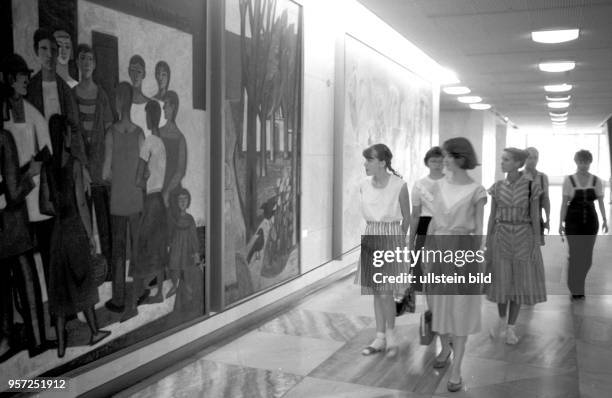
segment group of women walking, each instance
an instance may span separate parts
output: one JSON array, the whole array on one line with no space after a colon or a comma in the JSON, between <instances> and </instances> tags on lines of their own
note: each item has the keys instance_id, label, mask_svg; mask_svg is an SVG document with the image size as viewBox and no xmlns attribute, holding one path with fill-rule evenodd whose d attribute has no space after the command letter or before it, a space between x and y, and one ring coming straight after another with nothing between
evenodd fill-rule
<instances>
[{"instance_id":1,"label":"group of women walking","mask_svg":"<svg viewBox=\"0 0 612 398\"><path fill-rule=\"evenodd\" d=\"M512 345L520 342L515 326L522 305L532 305L546 301L544 265L540 246L544 245L544 232L550 228L550 203L547 176L537 170L538 152L535 148L505 148L501 158L501 167L506 177L496 182L488 190L469 176L468 171L480 165L473 147L467 138L457 137L445 141L441 147L431 148L423 159L430 173L416 183L410 193L406 183L392 167L392 152L385 144L376 144L364 150L366 179L360 185L361 210L366 222L365 236L388 237L385 247L407 246L411 249L431 248L436 236L472 237L468 239L450 239L455 245L454 249L481 249L485 254L485 274L491 274L491 280L479 294L465 294L458 290L446 290L449 294L439 294L427 285L421 284L419 276L440 271L443 265L427 258L413 265L413 290L424 292L432 319L432 329L439 336L442 348L432 365L437 368L451 367L447 387L452 393L463 388L461 366L468 336L481 332L481 295L498 305L499 321L490 331L491 338L504 338L506 343ZM567 235L569 246L569 266L567 283L573 300L584 299L585 276L591 266L593 246L599 227L594 201L598 201L603 220L602 231L607 232L606 216L603 204L603 188L601 180L588 172L593 157L588 151L580 150L575 157L578 172L564 179L559 235ZM363 356L383 352L388 358L398 354L398 339L394 328L396 314L394 296L405 291L406 285L394 283L375 283L373 274L382 270L374 267L363 253L357 280L365 294L373 294L376 323L376 337L362 352ZM410 264L385 263L383 273L399 276ZM489 196L492 202L486 237L483 232L484 208Z\"/></svg>"}]
</instances>

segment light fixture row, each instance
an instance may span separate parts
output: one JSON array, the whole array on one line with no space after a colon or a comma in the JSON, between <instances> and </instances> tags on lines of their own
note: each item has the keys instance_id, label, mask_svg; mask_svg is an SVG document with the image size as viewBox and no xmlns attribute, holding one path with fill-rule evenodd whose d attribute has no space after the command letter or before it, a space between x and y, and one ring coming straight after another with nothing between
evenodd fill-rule
<instances>
[{"instance_id":1,"label":"light fixture row","mask_svg":"<svg viewBox=\"0 0 612 398\"><path fill-rule=\"evenodd\" d=\"M565 128L568 118L568 111L560 112L558 111L568 109L570 105L571 94L563 95L546 95L547 105L549 109L557 111L555 112L549 112L553 128ZM532 32L532 40L539 43L555 44L562 43L577 39L580 33L579 29L565 29L563 30L552 30L536 31ZM554 73L566 72L575 69L576 65L575 61L566 60L558 61L543 62L538 64L539 71ZM573 89L571 84L564 83L562 84L548 85L544 86L545 92L557 94L560 93L567 93Z\"/></svg>"}]
</instances>

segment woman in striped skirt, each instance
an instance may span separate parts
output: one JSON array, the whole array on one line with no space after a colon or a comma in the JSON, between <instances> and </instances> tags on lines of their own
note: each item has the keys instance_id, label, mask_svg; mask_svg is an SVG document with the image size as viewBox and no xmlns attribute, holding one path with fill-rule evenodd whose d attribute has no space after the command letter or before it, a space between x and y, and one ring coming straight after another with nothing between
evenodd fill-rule
<instances>
[{"instance_id":1,"label":"woman in striped skirt","mask_svg":"<svg viewBox=\"0 0 612 398\"><path fill-rule=\"evenodd\" d=\"M362 254L357 279L362 288L362 294L371 294L374 298L374 308L377 334L374 340L362 351L362 355L369 355L386 350L389 358L398 354L398 345L395 333L395 303L392 294L404 291L408 284L401 283L390 283L382 278L389 276L400 276L409 270L409 264L393 261L380 264L375 260L382 261L375 255L382 250L393 250L397 247L403 248L410 221L410 203L407 185L391 166L392 153L385 144L376 144L363 151L365 172L368 177L361 183L360 192L361 212L367 224L362 241Z\"/></svg>"},{"instance_id":2,"label":"woman in striped skirt","mask_svg":"<svg viewBox=\"0 0 612 398\"><path fill-rule=\"evenodd\" d=\"M487 248L490 252L488 270L492 276L492 282L487 289L487 298L498 304L499 321L497 326L490 330L491 337L495 338L501 335L506 325L506 315L508 311L506 334L506 344L516 344L519 339L516 334L515 325L522 304L532 305L546 300L545 280L543 262L540 247L540 227L539 202L542 189L532 178L530 174L519 172L528 156L526 151L515 148L506 148L503 153L501 163L502 170L507 174L506 179L498 181L488 190L492 197L491 214L489 219Z\"/></svg>"}]
</instances>

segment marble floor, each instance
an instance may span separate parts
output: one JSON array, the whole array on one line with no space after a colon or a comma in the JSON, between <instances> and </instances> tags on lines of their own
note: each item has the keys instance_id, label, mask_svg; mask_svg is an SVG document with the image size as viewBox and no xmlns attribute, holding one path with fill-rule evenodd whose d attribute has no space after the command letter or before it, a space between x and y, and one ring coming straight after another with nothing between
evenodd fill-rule
<instances>
[{"instance_id":1,"label":"marble floor","mask_svg":"<svg viewBox=\"0 0 612 398\"><path fill-rule=\"evenodd\" d=\"M464 389L454 394L447 391L448 369L437 370L432 368L438 345L420 346L418 340L419 313L425 307L420 296L416 314L407 314L397 318L398 333L401 338L401 354L392 360L381 355L364 357L359 352L373 337L375 329L371 296L362 296L350 277L332 284L305 298L288 311L260 325L219 347L208 349L175 366L120 393L120 397L272 397L295 398L330 397L492 397L559 398L586 397L595 398L612 396L612 267L608 267L612 252L610 236L600 236L595 251L594 265L588 279L588 291L594 293L581 302L570 302L565 284L565 243L555 236L549 236L544 251L549 296L547 302L524 308L520 315L517 328L521 339L515 347L489 338L487 331L497 318L495 305L483 300L483 331L469 338L463 369Z\"/></svg>"}]
</instances>

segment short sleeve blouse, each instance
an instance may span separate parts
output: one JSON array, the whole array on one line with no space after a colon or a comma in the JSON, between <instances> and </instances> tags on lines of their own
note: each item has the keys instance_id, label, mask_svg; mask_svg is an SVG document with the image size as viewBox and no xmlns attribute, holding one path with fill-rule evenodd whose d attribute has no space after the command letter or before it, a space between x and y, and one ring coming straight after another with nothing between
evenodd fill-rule
<instances>
[{"instance_id":1,"label":"short sleeve blouse","mask_svg":"<svg viewBox=\"0 0 612 398\"><path fill-rule=\"evenodd\" d=\"M384 188L377 188L372 185L372 178L367 178L361 183L360 190L360 198L362 215L366 221L383 222L387 222L402 221L403 218L399 201L399 196L402 188L405 184L404 180L394 175L391 175L387 184Z\"/></svg>"}]
</instances>

